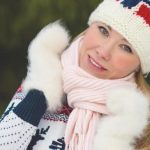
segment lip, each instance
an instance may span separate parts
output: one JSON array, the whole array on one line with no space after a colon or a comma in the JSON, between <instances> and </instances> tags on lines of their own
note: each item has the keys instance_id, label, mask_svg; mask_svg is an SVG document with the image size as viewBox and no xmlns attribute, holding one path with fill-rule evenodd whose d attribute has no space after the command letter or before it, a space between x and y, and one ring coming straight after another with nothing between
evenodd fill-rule
<instances>
[{"instance_id":1,"label":"lip","mask_svg":"<svg viewBox=\"0 0 150 150\"><path fill-rule=\"evenodd\" d=\"M90 65L91 66L96 69L100 71L108 70L105 68L95 60L95 59L88 55L88 58Z\"/></svg>"}]
</instances>

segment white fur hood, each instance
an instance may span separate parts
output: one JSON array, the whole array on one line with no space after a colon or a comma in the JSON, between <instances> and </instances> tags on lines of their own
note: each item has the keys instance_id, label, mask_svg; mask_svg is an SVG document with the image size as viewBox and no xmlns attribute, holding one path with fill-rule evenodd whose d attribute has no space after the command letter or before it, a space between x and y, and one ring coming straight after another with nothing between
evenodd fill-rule
<instances>
[{"instance_id":1,"label":"white fur hood","mask_svg":"<svg viewBox=\"0 0 150 150\"><path fill-rule=\"evenodd\" d=\"M105 117L101 120L97 127L96 134L94 141L94 150L134 150L133 142L135 138L140 136L148 123L149 109L149 103L147 97L144 96L140 90L134 89L119 88L117 89L113 89L108 96L107 105L110 111L114 115ZM59 22L54 23L49 25L44 28L36 37L31 43L29 47L28 53L28 57L29 63L27 76L24 80L22 85L25 91L27 92L31 89L35 88L36 89L42 90L47 100L49 110L54 111L61 106L62 102L63 89L62 85L60 56L61 52L68 46L69 42L69 37L68 32L65 28L61 26Z\"/></svg>"}]
</instances>

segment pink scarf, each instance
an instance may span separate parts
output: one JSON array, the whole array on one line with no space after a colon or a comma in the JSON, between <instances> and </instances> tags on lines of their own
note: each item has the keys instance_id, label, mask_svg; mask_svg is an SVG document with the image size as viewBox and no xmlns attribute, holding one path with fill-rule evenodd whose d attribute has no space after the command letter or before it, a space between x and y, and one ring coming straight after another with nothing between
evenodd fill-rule
<instances>
[{"instance_id":1,"label":"pink scarf","mask_svg":"<svg viewBox=\"0 0 150 150\"><path fill-rule=\"evenodd\" d=\"M64 89L65 93L67 93L68 102L69 106L73 108L73 110L69 117L67 125L66 130L65 136L66 150L92 150L92 143L94 135L97 122L101 117L103 115L108 115L109 111L106 106L107 95L111 89L112 89L119 86L135 86L134 82L134 74L132 74L124 78L115 80L106 80L97 78L89 74L83 70L78 66L78 50L83 37L81 37L71 44L71 46L63 53L62 58L63 71Z\"/></svg>"}]
</instances>

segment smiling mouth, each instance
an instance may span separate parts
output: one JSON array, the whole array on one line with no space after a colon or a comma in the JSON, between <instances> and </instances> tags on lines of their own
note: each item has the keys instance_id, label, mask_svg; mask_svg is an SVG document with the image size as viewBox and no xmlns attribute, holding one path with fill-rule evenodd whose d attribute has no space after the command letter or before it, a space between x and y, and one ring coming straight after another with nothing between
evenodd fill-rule
<instances>
[{"instance_id":1,"label":"smiling mouth","mask_svg":"<svg viewBox=\"0 0 150 150\"><path fill-rule=\"evenodd\" d=\"M103 67L99 64L92 58L89 56L89 59L92 65L99 69L104 70L105 70L107 69Z\"/></svg>"}]
</instances>

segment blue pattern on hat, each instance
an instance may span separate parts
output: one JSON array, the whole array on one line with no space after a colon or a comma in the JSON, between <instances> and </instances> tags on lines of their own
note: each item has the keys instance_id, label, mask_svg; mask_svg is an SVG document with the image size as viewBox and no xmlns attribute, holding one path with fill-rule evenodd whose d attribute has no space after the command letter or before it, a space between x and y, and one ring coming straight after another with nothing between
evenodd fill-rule
<instances>
[{"instance_id":1,"label":"blue pattern on hat","mask_svg":"<svg viewBox=\"0 0 150 150\"><path fill-rule=\"evenodd\" d=\"M135 6L142 1L140 0L124 0L120 3L123 4L124 7L128 7L130 9ZM141 0L144 2L150 6L150 0Z\"/></svg>"}]
</instances>

